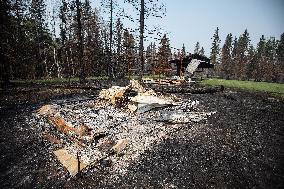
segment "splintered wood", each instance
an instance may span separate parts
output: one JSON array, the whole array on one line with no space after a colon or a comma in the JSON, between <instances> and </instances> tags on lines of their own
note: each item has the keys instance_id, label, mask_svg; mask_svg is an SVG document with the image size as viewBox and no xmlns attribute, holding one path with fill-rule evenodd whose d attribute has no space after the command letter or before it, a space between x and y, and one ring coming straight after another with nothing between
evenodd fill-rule
<instances>
[{"instance_id":1,"label":"splintered wood","mask_svg":"<svg viewBox=\"0 0 284 189\"><path fill-rule=\"evenodd\" d=\"M100 95L99 93L99 98L102 99L110 101L111 104L115 105L116 103L116 99L119 98L123 97L124 94L127 89L127 87L124 87L114 86L108 89L105 89L101 90Z\"/></svg>"},{"instance_id":2,"label":"splintered wood","mask_svg":"<svg viewBox=\"0 0 284 189\"><path fill-rule=\"evenodd\" d=\"M58 112L53 106L49 105L45 105L41 107L41 108L37 110L37 114L41 116L46 118L51 125L55 127L57 131L66 135L68 139L69 140L73 141L75 145L82 147L86 145L82 142L88 142L92 140L93 136L93 135L90 128L86 125L80 125L79 127L75 127L70 123L66 121L61 117L60 117ZM78 160L78 158L73 155L69 154L67 150L63 148L64 149L60 149L53 152L60 163L67 169L71 176L75 176L79 171L83 169L88 165ZM63 145L62 141L46 132L42 135L43 139L44 139L52 143L60 145ZM78 167L79 164L79 169Z\"/></svg>"},{"instance_id":3,"label":"splintered wood","mask_svg":"<svg viewBox=\"0 0 284 189\"><path fill-rule=\"evenodd\" d=\"M77 159L78 158L74 156L70 154L69 154L67 150L63 148L64 149L60 149L53 152L60 163L67 169L71 176L76 176L74 175L78 174L79 170L81 171L82 170L86 167L87 167L87 164L84 163ZM79 164L79 169L78 167Z\"/></svg>"},{"instance_id":4,"label":"splintered wood","mask_svg":"<svg viewBox=\"0 0 284 189\"><path fill-rule=\"evenodd\" d=\"M66 122L65 121L63 118L59 117L49 117L48 119L52 125L54 125L57 129L59 131L67 135L70 135L70 132L72 132L76 133L77 130L68 123Z\"/></svg>"}]
</instances>

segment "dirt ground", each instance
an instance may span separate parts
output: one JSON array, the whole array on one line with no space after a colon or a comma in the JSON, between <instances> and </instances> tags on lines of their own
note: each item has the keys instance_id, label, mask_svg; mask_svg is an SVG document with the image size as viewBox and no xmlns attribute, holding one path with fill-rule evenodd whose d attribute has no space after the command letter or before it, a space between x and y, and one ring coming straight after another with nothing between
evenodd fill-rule
<instances>
[{"instance_id":1,"label":"dirt ground","mask_svg":"<svg viewBox=\"0 0 284 189\"><path fill-rule=\"evenodd\" d=\"M103 163L85 173L79 178L70 178L67 171L58 163L50 151L48 151L47 146L38 135L37 130L26 122L27 117L37 108L53 99L71 98L80 97L94 98L97 92L77 89L53 89L36 87L35 89L24 92L6 91L1 91L0 120L0 188L284 188L284 182L283 164L284 154L283 146L284 106L283 101L270 97L265 94L256 94L240 91L233 91L226 89L225 91L212 94L176 94L181 97L200 101L200 105L204 111L217 111L208 120L182 127L161 143L153 146L142 155L138 162L134 162L129 168L126 175L111 177L107 165Z\"/></svg>"}]
</instances>

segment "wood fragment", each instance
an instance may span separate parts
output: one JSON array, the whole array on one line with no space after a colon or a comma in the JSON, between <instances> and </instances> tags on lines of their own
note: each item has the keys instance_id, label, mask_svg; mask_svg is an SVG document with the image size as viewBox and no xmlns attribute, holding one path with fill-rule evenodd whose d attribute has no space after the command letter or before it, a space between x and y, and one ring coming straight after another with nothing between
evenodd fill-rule
<instances>
[{"instance_id":1,"label":"wood fragment","mask_svg":"<svg viewBox=\"0 0 284 189\"><path fill-rule=\"evenodd\" d=\"M78 135L79 131L75 128L69 123L65 122L65 120L63 118L59 117L49 117L48 119L51 124L60 132L64 134L68 137L68 139L78 144L79 146L84 147L86 146L82 141Z\"/></svg>"},{"instance_id":2,"label":"wood fragment","mask_svg":"<svg viewBox=\"0 0 284 189\"><path fill-rule=\"evenodd\" d=\"M59 131L67 135L70 135L70 132L75 132L75 134L77 130L73 127L70 124L66 123L64 119L60 117L49 117L48 119L52 125L56 127L58 131Z\"/></svg>"},{"instance_id":3,"label":"wood fragment","mask_svg":"<svg viewBox=\"0 0 284 189\"><path fill-rule=\"evenodd\" d=\"M56 137L51 135L47 133L44 133L42 136L42 138L50 142L55 144L62 145L62 141Z\"/></svg>"},{"instance_id":4,"label":"wood fragment","mask_svg":"<svg viewBox=\"0 0 284 189\"><path fill-rule=\"evenodd\" d=\"M113 151L118 154L122 152L126 147L128 143L128 140L126 139L122 139L118 141L112 148Z\"/></svg>"},{"instance_id":5,"label":"wood fragment","mask_svg":"<svg viewBox=\"0 0 284 189\"><path fill-rule=\"evenodd\" d=\"M67 169L71 176L74 176L81 171L86 167L87 167L87 164L83 163L78 157L74 157L73 155L69 154L67 150L63 148L64 149L60 149L53 152L60 163Z\"/></svg>"}]
</instances>

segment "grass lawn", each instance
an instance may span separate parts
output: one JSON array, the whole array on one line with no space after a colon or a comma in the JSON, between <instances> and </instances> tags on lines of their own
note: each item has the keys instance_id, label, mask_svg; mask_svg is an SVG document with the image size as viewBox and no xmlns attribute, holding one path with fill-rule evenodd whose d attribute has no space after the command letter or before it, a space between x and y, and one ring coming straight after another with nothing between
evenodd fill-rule
<instances>
[{"instance_id":1,"label":"grass lawn","mask_svg":"<svg viewBox=\"0 0 284 189\"><path fill-rule=\"evenodd\" d=\"M209 80L205 80L201 81L201 84L206 85L210 85L214 86L219 85L223 85L224 87L240 89L245 90L254 91L258 91L272 93L278 96L284 97L284 84L274 83L263 82L245 81L234 80L216 79L207 79Z\"/></svg>"}]
</instances>

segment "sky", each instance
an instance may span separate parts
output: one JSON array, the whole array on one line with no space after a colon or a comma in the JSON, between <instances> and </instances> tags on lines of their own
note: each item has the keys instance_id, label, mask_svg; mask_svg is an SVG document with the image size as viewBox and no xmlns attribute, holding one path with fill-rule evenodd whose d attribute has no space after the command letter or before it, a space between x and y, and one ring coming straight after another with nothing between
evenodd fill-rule
<instances>
[{"instance_id":1,"label":"sky","mask_svg":"<svg viewBox=\"0 0 284 189\"><path fill-rule=\"evenodd\" d=\"M262 34L267 38L272 36L279 40L281 34L284 33L284 0L159 0L164 3L167 9L166 14L163 18L151 18L146 21L146 23L151 29L155 26L162 28L161 33L167 33L172 47L179 48L184 44L187 52L192 52L197 41L204 47L206 55L209 55L212 42L212 37L216 28L219 27L221 42L222 46L228 33L231 33L238 38L247 28L250 35L251 42L255 47L258 42ZM138 23L132 23L125 21L125 27L136 28L139 27ZM93 7L100 9L100 0L90 0ZM136 12L128 8L128 14L133 14ZM101 11L101 12L105 20L109 17ZM116 0L119 2L124 2L124 0Z\"/></svg>"},{"instance_id":2,"label":"sky","mask_svg":"<svg viewBox=\"0 0 284 189\"><path fill-rule=\"evenodd\" d=\"M164 0L167 8L167 13L166 17L162 19L161 24L169 33L171 44L176 47L181 47L183 43L184 43L188 51L192 52L197 41L205 48L205 53L209 54L212 42L212 37L216 28L219 27L220 31L221 44L223 44L228 33L232 33L233 35L239 37L247 28L251 38L251 42L255 47L262 34L266 37L274 36L279 39L280 35L284 32L284 0Z\"/></svg>"}]
</instances>

